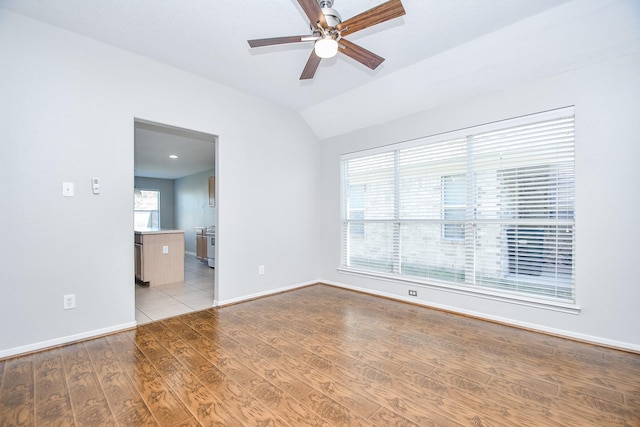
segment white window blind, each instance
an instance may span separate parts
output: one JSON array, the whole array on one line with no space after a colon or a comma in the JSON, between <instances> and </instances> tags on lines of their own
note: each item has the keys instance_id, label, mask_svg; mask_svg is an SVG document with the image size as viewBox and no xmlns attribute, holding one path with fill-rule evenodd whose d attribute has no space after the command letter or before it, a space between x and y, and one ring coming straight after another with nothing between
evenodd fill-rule
<instances>
[{"instance_id":1,"label":"white window blind","mask_svg":"<svg viewBox=\"0 0 640 427\"><path fill-rule=\"evenodd\" d=\"M574 303L574 121L572 108L559 111L491 125L490 131L485 127L471 128L447 138L430 138L401 144L374 154L362 153L342 158L342 268L445 285L449 284Z\"/></svg>"}]
</instances>

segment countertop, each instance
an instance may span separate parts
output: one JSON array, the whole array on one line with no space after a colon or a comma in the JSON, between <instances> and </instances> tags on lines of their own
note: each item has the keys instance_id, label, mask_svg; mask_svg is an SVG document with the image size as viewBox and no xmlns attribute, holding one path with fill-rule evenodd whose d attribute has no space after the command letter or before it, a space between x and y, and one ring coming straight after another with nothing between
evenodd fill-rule
<instances>
[{"instance_id":1,"label":"countertop","mask_svg":"<svg viewBox=\"0 0 640 427\"><path fill-rule=\"evenodd\" d=\"M148 231L134 231L135 234L142 235L163 234L177 234L181 233L184 234L184 230L150 230Z\"/></svg>"}]
</instances>

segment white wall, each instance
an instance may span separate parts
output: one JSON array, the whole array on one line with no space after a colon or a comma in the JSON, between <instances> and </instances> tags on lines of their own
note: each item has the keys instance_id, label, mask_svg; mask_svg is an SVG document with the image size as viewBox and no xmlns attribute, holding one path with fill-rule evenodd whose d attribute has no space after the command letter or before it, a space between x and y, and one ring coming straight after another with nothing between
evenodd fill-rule
<instances>
[{"instance_id":1,"label":"white wall","mask_svg":"<svg viewBox=\"0 0 640 427\"><path fill-rule=\"evenodd\" d=\"M576 125L576 272L577 302L581 309L580 314L570 314L429 288L420 288L418 302L425 304L601 343L640 350L640 287L637 280L637 267L640 263L638 220L640 216L640 87L640 54L636 53L501 91L479 96L387 123L322 141L321 217L323 230L321 243L322 277L335 284L399 298L407 298L409 286L401 283L338 273L340 224L339 207L339 158L341 154L566 106L575 105Z\"/></svg>"},{"instance_id":2,"label":"white wall","mask_svg":"<svg viewBox=\"0 0 640 427\"><path fill-rule=\"evenodd\" d=\"M636 306L640 293L634 274L640 259L635 243L638 239L640 160L640 56L636 53L505 90L454 102L382 125L317 142L304 122L294 113L192 75L5 11L0 14L0 143L3 150L0 171L5 243L0 254L0 357L134 325L132 210L134 117L217 135L218 257L216 300L223 304L311 282L320 277L337 284L402 298L408 293L405 285L339 273L339 154L569 105L576 105L577 155L577 236L576 281L580 315L569 314L425 288L420 290L420 301L427 304L624 347L640 349L640 311ZM62 181L76 182L76 197L64 199L60 194ZM62 311L62 295L76 293L78 309ZM101 177L101 195L92 195L89 179ZM419 90L412 90L408 97L427 96ZM257 265L265 265L265 275L257 276Z\"/></svg>"},{"instance_id":3,"label":"white wall","mask_svg":"<svg viewBox=\"0 0 640 427\"><path fill-rule=\"evenodd\" d=\"M175 69L2 10L0 17L0 136L2 155L0 198L3 203L3 246L0 261L0 357L134 325L133 247L132 243L133 213L132 206L134 117L218 135L218 241L217 298L221 303L307 282L316 275L315 241L317 236L317 141L303 121L292 112ZM78 307L74 310L62 310L63 294L76 293ZM62 198L62 181L76 182L76 196L71 198ZM90 177L101 177L101 195L91 194ZM257 276L258 264L265 265L265 276Z\"/></svg>"},{"instance_id":4,"label":"white wall","mask_svg":"<svg viewBox=\"0 0 640 427\"><path fill-rule=\"evenodd\" d=\"M175 206L176 228L184 230L185 234L185 250L196 254L196 244L195 227L207 227L216 225L216 207L209 206L209 185L208 178L215 175L214 168L206 171L176 179L174 187L175 189Z\"/></svg>"}]
</instances>

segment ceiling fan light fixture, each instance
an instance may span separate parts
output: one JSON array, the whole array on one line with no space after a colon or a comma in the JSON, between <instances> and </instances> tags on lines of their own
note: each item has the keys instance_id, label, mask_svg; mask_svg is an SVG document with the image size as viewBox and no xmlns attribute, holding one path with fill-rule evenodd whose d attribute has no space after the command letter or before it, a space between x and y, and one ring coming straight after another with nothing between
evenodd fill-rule
<instances>
[{"instance_id":1,"label":"ceiling fan light fixture","mask_svg":"<svg viewBox=\"0 0 640 427\"><path fill-rule=\"evenodd\" d=\"M334 39L330 37L324 37L319 39L315 42L314 49L316 55L321 58L330 58L335 56L338 52L338 42Z\"/></svg>"},{"instance_id":2,"label":"ceiling fan light fixture","mask_svg":"<svg viewBox=\"0 0 640 427\"><path fill-rule=\"evenodd\" d=\"M311 35L302 35L256 39L248 40L249 46L253 48L292 43L315 41L314 48L310 55L300 76L300 80L307 80L313 78L323 58L330 58L340 53L347 56L372 70L376 69L385 59L349 40L344 36L350 36L356 32L402 16L406 14L401 0L387 0L383 3L343 21L338 12L332 8L334 0L297 0L298 5L302 8L310 26Z\"/></svg>"}]
</instances>

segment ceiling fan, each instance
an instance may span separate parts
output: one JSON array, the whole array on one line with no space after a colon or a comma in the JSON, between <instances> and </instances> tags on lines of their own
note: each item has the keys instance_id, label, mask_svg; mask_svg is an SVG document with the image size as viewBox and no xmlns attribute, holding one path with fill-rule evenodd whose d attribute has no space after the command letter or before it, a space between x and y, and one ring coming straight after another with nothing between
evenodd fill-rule
<instances>
[{"instance_id":1,"label":"ceiling fan","mask_svg":"<svg viewBox=\"0 0 640 427\"><path fill-rule=\"evenodd\" d=\"M377 68L385 59L345 39L344 37L371 26L405 15L405 11L400 0L390 0L351 18L343 22L337 11L332 8L334 0L297 0L310 21L311 35L292 36L247 40L251 48L282 44L314 41L314 47L301 75L299 80L312 79L322 58L329 58L335 56L339 51L373 70Z\"/></svg>"}]
</instances>

